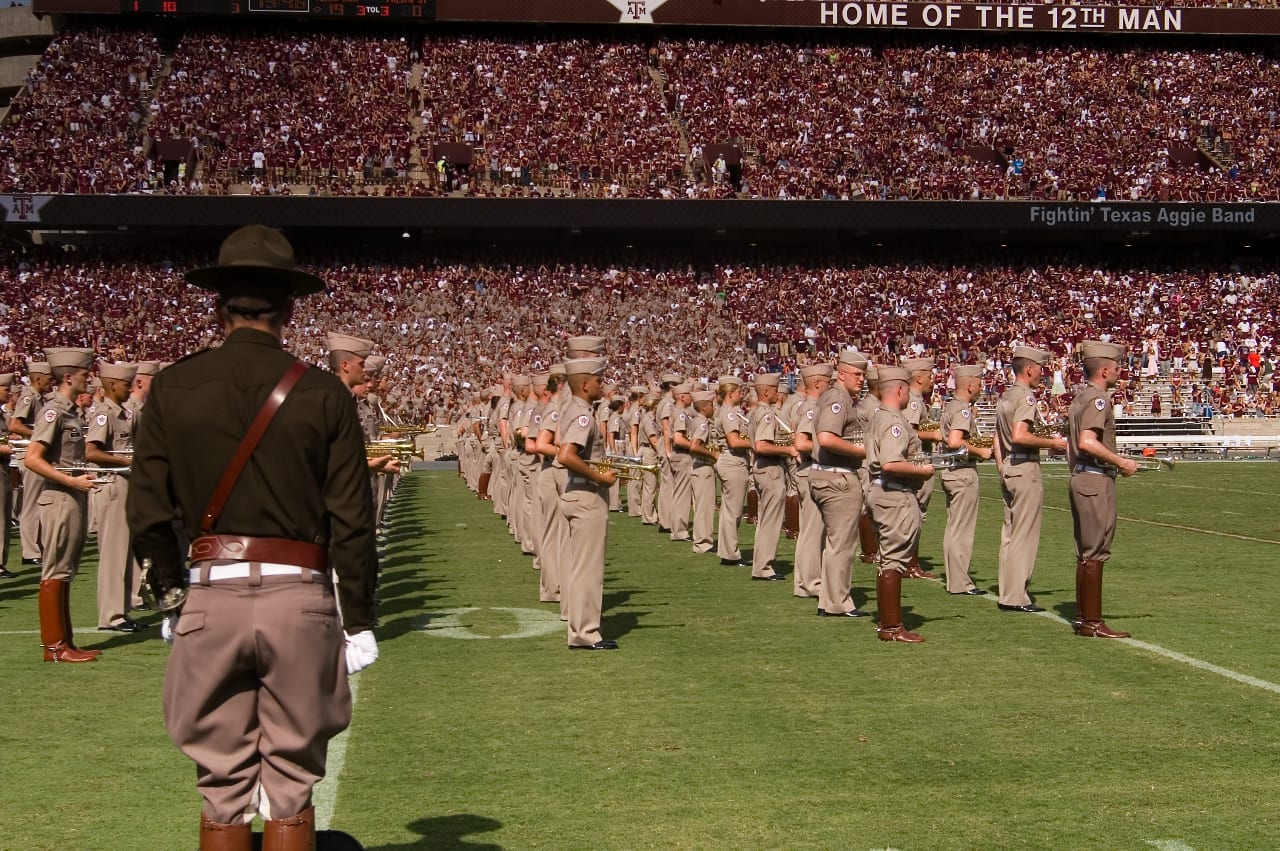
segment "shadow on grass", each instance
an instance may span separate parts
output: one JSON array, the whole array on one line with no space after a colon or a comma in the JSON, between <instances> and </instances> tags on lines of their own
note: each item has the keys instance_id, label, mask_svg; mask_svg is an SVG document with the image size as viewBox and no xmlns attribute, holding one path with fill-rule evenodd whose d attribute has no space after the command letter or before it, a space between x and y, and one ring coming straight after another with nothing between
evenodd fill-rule
<instances>
[{"instance_id":1,"label":"shadow on grass","mask_svg":"<svg viewBox=\"0 0 1280 851\"><path fill-rule=\"evenodd\" d=\"M466 841L468 836L498 830L503 826L501 822L494 819L471 814L454 815L420 819L406 825L410 831L419 834L420 838L406 843L370 846L365 851L455 851L502 851L502 846L494 843Z\"/></svg>"}]
</instances>

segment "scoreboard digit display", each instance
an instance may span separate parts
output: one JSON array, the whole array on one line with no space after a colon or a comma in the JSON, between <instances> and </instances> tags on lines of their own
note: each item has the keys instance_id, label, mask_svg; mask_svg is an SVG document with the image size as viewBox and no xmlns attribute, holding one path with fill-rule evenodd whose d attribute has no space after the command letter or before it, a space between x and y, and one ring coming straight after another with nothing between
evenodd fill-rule
<instances>
[{"instance_id":1,"label":"scoreboard digit display","mask_svg":"<svg viewBox=\"0 0 1280 851\"><path fill-rule=\"evenodd\" d=\"M120 12L127 15L138 14L184 16L213 16L250 17L283 16L329 18L403 18L433 20L435 16L435 0L369 0L363 3L350 0L121 0Z\"/></svg>"}]
</instances>

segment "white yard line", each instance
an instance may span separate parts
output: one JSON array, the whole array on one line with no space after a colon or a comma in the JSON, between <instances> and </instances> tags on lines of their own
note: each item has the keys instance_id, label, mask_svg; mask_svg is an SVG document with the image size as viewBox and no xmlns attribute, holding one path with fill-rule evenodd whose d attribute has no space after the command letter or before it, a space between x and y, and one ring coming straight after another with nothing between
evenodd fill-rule
<instances>
[{"instance_id":1,"label":"white yard line","mask_svg":"<svg viewBox=\"0 0 1280 851\"><path fill-rule=\"evenodd\" d=\"M1267 544L1280 545L1280 540L1276 540L1206 529L1179 524L1174 524L1123 516L1118 516L1117 519L1122 521L1192 532L1238 540L1249 541ZM1071 509L1056 506L1044 505L1042 510L1069 513ZM1003 500L995 497L981 497L984 501L1003 502Z\"/></svg>"},{"instance_id":2,"label":"white yard line","mask_svg":"<svg viewBox=\"0 0 1280 851\"><path fill-rule=\"evenodd\" d=\"M336 804L339 783L344 765L350 726L330 741L326 765L326 775L313 789L313 805L315 809L315 825L317 830L325 830L329 828ZM360 677L357 673L348 680L352 700L353 718L357 700Z\"/></svg>"}]
</instances>

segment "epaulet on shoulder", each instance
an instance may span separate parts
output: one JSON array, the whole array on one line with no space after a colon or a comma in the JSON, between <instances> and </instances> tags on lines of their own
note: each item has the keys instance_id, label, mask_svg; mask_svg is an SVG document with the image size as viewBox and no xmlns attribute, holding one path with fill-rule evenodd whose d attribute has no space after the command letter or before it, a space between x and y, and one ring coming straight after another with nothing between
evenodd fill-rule
<instances>
[{"instance_id":1,"label":"epaulet on shoulder","mask_svg":"<svg viewBox=\"0 0 1280 851\"><path fill-rule=\"evenodd\" d=\"M213 348L203 348L179 358L173 365L179 364L212 352L216 350Z\"/></svg>"}]
</instances>

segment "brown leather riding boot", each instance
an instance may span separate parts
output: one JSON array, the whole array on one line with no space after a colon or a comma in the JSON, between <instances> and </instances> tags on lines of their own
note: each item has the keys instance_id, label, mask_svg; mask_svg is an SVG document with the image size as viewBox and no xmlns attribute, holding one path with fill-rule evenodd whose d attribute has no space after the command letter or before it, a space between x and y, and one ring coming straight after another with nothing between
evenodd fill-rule
<instances>
[{"instance_id":1,"label":"brown leather riding boot","mask_svg":"<svg viewBox=\"0 0 1280 851\"><path fill-rule=\"evenodd\" d=\"M859 518L859 534L861 554L860 558L863 563L873 564L878 562L878 542L873 521L865 511Z\"/></svg>"},{"instance_id":2,"label":"brown leather riding boot","mask_svg":"<svg viewBox=\"0 0 1280 851\"><path fill-rule=\"evenodd\" d=\"M95 658L103 654L101 650L93 649L80 650L74 640L74 633L70 613L70 603L71 579L63 579L64 589L62 593L62 619L66 644L70 647L84 653L88 653Z\"/></svg>"},{"instance_id":3,"label":"brown leather riding boot","mask_svg":"<svg viewBox=\"0 0 1280 851\"><path fill-rule=\"evenodd\" d=\"M201 815L200 851L252 851L252 834L250 824L227 824L215 822Z\"/></svg>"},{"instance_id":4,"label":"brown leather riding boot","mask_svg":"<svg viewBox=\"0 0 1280 851\"><path fill-rule=\"evenodd\" d=\"M477 500L490 500L491 498L488 492L489 485L491 478L491 473L482 473L479 478L477 496Z\"/></svg>"},{"instance_id":5,"label":"brown leather riding boot","mask_svg":"<svg viewBox=\"0 0 1280 851\"><path fill-rule=\"evenodd\" d=\"M746 507L746 522L753 525L757 523L758 515L759 493L754 489L750 489L747 494Z\"/></svg>"},{"instance_id":6,"label":"brown leather riding boot","mask_svg":"<svg viewBox=\"0 0 1280 851\"><path fill-rule=\"evenodd\" d=\"M62 579L51 579L40 582L38 597L38 609L44 662L86 662L95 661L98 656L74 648L67 643L63 618L63 600L65 589Z\"/></svg>"},{"instance_id":7,"label":"brown leather riding boot","mask_svg":"<svg viewBox=\"0 0 1280 851\"><path fill-rule=\"evenodd\" d=\"M799 531L800 503L800 496L789 496L785 498L784 519L784 527L785 537L789 539L797 539Z\"/></svg>"},{"instance_id":8,"label":"brown leather riding boot","mask_svg":"<svg viewBox=\"0 0 1280 851\"><path fill-rule=\"evenodd\" d=\"M920 566L918 558L918 551L914 551L907 567L906 578L917 579L937 579L936 575L925 570Z\"/></svg>"},{"instance_id":9,"label":"brown leather riding boot","mask_svg":"<svg viewBox=\"0 0 1280 851\"><path fill-rule=\"evenodd\" d=\"M286 819L275 819L266 821L263 834L262 851L315 851L314 807L308 807L296 815Z\"/></svg>"},{"instance_id":10,"label":"brown leather riding boot","mask_svg":"<svg viewBox=\"0 0 1280 851\"><path fill-rule=\"evenodd\" d=\"M1102 619L1102 590L1103 562L1099 560L1081 560L1077 569L1077 617L1073 624L1074 632L1079 636L1105 638L1127 638L1131 634L1127 632L1111 630Z\"/></svg>"},{"instance_id":11,"label":"brown leather riding boot","mask_svg":"<svg viewBox=\"0 0 1280 851\"><path fill-rule=\"evenodd\" d=\"M879 612L879 624L876 635L883 641L910 643L921 643L925 641L923 637L905 629L901 622L900 601L902 575L893 569L879 572L876 579L877 605Z\"/></svg>"}]
</instances>

